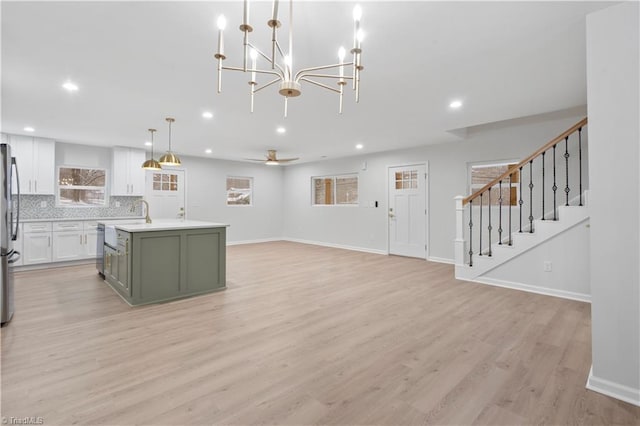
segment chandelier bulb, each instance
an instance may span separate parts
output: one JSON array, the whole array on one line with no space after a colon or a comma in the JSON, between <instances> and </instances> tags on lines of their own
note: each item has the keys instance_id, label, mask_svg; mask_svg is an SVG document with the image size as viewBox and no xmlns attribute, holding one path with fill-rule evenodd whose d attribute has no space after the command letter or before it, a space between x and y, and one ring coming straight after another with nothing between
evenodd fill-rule
<instances>
[{"instance_id":1,"label":"chandelier bulb","mask_svg":"<svg viewBox=\"0 0 640 426\"><path fill-rule=\"evenodd\" d=\"M361 5L356 5L353 10L353 15L354 21L360 21L362 16L362 10L360 6Z\"/></svg>"},{"instance_id":2,"label":"chandelier bulb","mask_svg":"<svg viewBox=\"0 0 640 426\"><path fill-rule=\"evenodd\" d=\"M250 57L252 60L256 60L258 56L258 52L254 49L250 49Z\"/></svg>"},{"instance_id":3,"label":"chandelier bulb","mask_svg":"<svg viewBox=\"0 0 640 426\"><path fill-rule=\"evenodd\" d=\"M338 57L341 62L344 60L346 52L345 48L341 46L338 51Z\"/></svg>"},{"instance_id":4,"label":"chandelier bulb","mask_svg":"<svg viewBox=\"0 0 640 426\"><path fill-rule=\"evenodd\" d=\"M226 28L226 19L224 15L220 15L217 20L217 25L218 29L222 31L223 30Z\"/></svg>"}]
</instances>

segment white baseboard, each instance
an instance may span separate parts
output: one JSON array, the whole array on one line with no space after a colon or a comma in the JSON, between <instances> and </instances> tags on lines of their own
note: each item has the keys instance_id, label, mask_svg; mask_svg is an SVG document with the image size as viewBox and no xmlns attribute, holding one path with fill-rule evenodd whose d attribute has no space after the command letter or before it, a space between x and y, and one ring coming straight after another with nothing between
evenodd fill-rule
<instances>
[{"instance_id":1,"label":"white baseboard","mask_svg":"<svg viewBox=\"0 0 640 426\"><path fill-rule=\"evenodd\" d=\"M271 242L282 241L282 238L267 238L263 239L248 240L236 241L227 241L226 245L229 246L248 244L252 244L261 243Z\"/></svg>"},{"instance_id":2,"label":"white baseboard","mask_svg":"<svg viewBox=\"0 0 640 426\"><path fill-rule=\"evenodd\" d=\"M449 264L455 264L455 260L453 259L443 258L431 256L430 255L427 259L428 261L433 262Z\"/></svg>"},{"instance_id":3,"label":"white baseboard","mask_svg":"<svg viewBox=\"0 0 640 426\"><path fill-rule=\"evenodd\" d=\"M534 286L526 284L494 279L495 278L481 277L470 279L460 278L456 277L456 279L490 285L500 287L519 290L539 294L557 297L589 303L591 303L591 296L587 294L579 293L543 287Z\"/></svg>"},{"instance_id":4,"label":"white baseboard","mask_svg":"<svg viewBox=\"0 0 640 426\"><path fill-rule=\"evenodd\" d=\"M640 407L640 389L636 389L593 376L593 365L590 370L588 379L586 384L586 388L593 391L609 396Z\"/></svg>"},{"instance_id":5,"label":"white baseboard","mask_svg":"<svg viewBox=\"0 0 640 426\"><path fill-rule=\"evenodd\" d=\"M373 249L351 246L315 241L305 240L285 237L280 240L285 241L321 246L335 248L368 253L384 255L388 255L388 251L382 250Z\"/></svg>"}]
</instances>

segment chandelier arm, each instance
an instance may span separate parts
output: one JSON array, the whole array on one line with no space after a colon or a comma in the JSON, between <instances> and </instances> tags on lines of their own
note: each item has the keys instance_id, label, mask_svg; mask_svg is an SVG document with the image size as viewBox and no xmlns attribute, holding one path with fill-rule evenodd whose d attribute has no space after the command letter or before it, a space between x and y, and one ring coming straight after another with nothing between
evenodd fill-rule
<instances>
[{"instance_id":1,"label":"chandelier arm","mask_svg":"<svg viewBox=\"0 0 640 426\"><path fill-rule=\"evenodd\" d=\"M272 85L282 80L280 79L282 78L277 78L268 83L256 89L257 88L254 88L253 93L256 93L263 89Z\"/></svg>"},{"instance_id":2,"label":"chandelier arm","mask_svg":"<svg viewBox=\"0 0 640 426\"><path fill-rule=\"evenodd\" d=\"M300 79L306 77L325 78L329 78L340 79L349 80L353 78L350 76L344 76L325 74L304 73L300 75Z\"/></svg>"},{"instance_id":3,"label":"chandelier arm","mask_svg":"<svg viewBox=\"0 0 640 426\"><path fill-rule=\"evenodd\" d=\"M347 62L349 63L338 64L334 64L321 66L305 68L300 70L296 73L295 81L299 81L303 74L309 71L313 71L325 69L338 68L342 66L349 66L355 64L352 62Z\"/></svg>"},{"instance_id":4,"label":"chandelier arm","mask_svg":"<svg viewBox=\"0 0 640 426\"><path fill-rule=\"evenodd\" d=\"M259 73L264 74L269 74L278 76L279 79L284 79L283 75L276 71L263 70L255 69L248 69L247 71ZM241 71L244 72L244 69L241 67L222 67L223 70Z\"/></svg>"},{"instance_id":5,"label":"chandelier arm","mask_svg":"<svg viewBox=\"0 0 640 426\"><path fill-rule=\"evenodd\" d=\"M272 63L272 58L269 57L265 54L259 49L250 43L249 42L249 46L253 49L261 56L267 61L270 63ZM284 76L284 69L278 64L274 62L275 66L276 67L281 71Z\"/></svg>"},{"instance_id":6,"label":"chandelier arm","mask_svg":"<svg viewBox=\"0 0 640 426\"><path fill-rule=\"evenodd\" d=\"M317 82L313 80L306 78L307 77L303 77L299 80L305 81L307 82L318 86L329 90L335 92L339 94L340 92L340 90L336 89L322 83Z\"/></svg>"}]
</instances>

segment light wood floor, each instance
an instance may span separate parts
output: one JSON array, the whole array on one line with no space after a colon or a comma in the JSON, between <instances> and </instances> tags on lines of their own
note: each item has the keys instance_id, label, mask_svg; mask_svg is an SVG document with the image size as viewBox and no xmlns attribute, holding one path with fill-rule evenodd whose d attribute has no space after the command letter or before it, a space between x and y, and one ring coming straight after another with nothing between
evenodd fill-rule
<instances>
[{"instance_id":1,"label":"light wood floor","mask_svg":"<svg viewBox=\"0 0 640 426\"><path fill-rule=\"evenodd\" d=\"M328 424L332 425L469 424L511 425L522 424L640 424L640 409L584 389L590 365L590 309L589 304L453 280L453 266L414 260L282 242L228 247L228 287L227 291L160 305L130 308L96 274L92 265L18 273L16 281L16 314L9 326L2 329L2 416L8 417L42 416L44 424L175 425L216 424Z\"/></svg>"}]
</instances>

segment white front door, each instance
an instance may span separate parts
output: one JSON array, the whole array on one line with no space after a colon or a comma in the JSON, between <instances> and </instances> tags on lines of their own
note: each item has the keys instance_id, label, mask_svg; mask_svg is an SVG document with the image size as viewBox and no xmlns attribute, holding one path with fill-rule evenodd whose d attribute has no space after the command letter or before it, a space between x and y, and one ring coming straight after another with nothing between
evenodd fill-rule
<instances>
[{"instance_id":1,"label":"white front door","mask_svg":"<svg viewBox=\"0 0 640 426\"><path fill-rule=\"evenodd\" d=\"M389 254L422 258L426 258L426 242L427 218L426 200L427 188L427 169L426 164L390 167L388 176L389 204Z\"/></svg>"},{"instance_id":2,"label":"white front door","mask_svg":"<svg viewBox=\"0 0 640 426\"><path fill-rule=\"evenodd\" d=\"M146 181L145 198L149 204L150 214L152 220L157 218L170 219L184 218L185 210L185 174L184 170L163 169L156 171L150 170L146 172Z\"/></svg>"}]
</instances>

